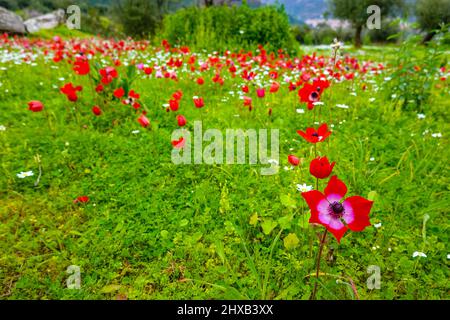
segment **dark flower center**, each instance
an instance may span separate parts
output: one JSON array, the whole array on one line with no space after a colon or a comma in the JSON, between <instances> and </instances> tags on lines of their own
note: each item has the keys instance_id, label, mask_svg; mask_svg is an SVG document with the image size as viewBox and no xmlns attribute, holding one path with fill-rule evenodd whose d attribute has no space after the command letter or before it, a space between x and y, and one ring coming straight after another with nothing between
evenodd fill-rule
<instances>
[{"instance_id":1,"label":"dark flower center","mask_svg":"<svg viewBox=\"0 0 450 320\"><path fill-rule=\"evenodd\" d=\"M342 204L340 202L336 201L332 203L331 203L329 207L330 213L337 217L341 218L344 212L344 208Z\"/></svg>"},{"instance_id":2,"label":"dark flower center","mask_svg":"<svg viewBox=\"0 0 450 320\"><path fill-rule=\"evenodd\" d=\"M315 101L319 98L319 93L315 91L311 93L310 96L310 100Z\"/></svg>"},{"instance_id":3,"label":"dark flower center","mask_svg":"<svg viewBox=\"0 0 450 320\"><path fill-rule=\"evenodd\" d=\"M315 132L311 134L313 135L311 136L315 137L319 137L318 133L316 132Z\"/></svg>"}]
</instances>

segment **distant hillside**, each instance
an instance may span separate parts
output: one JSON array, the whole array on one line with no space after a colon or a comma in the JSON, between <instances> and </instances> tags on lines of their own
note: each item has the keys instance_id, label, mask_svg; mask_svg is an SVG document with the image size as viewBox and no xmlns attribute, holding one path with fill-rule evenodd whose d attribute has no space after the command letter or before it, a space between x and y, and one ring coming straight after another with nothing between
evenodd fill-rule
<instances>
[{"instance_id":1,"label":"distant hillside","mask_svg":"<svg viewBox=\"0 0 450 320\"><path fill-rule=\"evenodd\" d=\"M328 9L327 0L261 0L265 4L272 4L279 3L285 6L286 11L293 21L291 22L300 22L304 21L308 19L315 19L322 18L324 14Z\"/></svg>"}]
</instances>

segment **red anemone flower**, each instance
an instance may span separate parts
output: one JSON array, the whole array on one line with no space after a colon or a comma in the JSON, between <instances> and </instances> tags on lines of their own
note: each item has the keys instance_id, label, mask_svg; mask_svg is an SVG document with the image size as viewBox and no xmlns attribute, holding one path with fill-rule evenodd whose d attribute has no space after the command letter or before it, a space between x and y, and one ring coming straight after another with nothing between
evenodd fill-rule
<instances>
[{"instance_id":1,"label":"red anemone flower","mask_svg":"<svg viewBox=\"0 0 450 320\"><path fill-rule=\"evenodd\" d=\"M202 108L204 105L204 99L201 97L194 97L193 100L196 108Z\"/></svg>"},{"instance_id":2,"label":"red anemone flower","mask_svg":"<svg viewBox=\"0 0 450 320\"><path fill-rule=\"evenodd\" d=\"M279 89L280 88L280 84L278 82L274 81L271 86L270 89L270 93L276 93Z\"/></svg>"},{"instance_id":3,"label":"red anemone flower","mask_svg":"<svg viewBox=\"0 0 450 320\"><path fill-rule=\"evenodd\" d=\"M123 88L119 88L115 90L114 90L113 94L115 98L116 97L118 99L122 98L125 94L125 92Z\"/></svg>"},{"instance_id":4,"label":"red anemone flower","mask_svg":"<svg viewBox=\"0 0 450 320\"><path fill-rule=\"evenodd\" d=\"M185 139L184 137L180 137L178 140L174 140L171 142L173 146L174 147L179 149L184 147L185 143Z\"/></svg>"},{"instance_id":5,"label":"red anemone flower","mask_svg":"<svg viewBox=\"0 0 450 320\"><path fill-rule=\"evenodd\" d=\"M294 166L298 166L300 162L299 158L293 155L289 155L288 158L289 163Z\"/></svg>"},{"instance_id":6,"label":"red anemone flower","mask_svg":"<svg viewBox=\"0 0 450 320\"><path fill-rule=\"evenodd\" d=\"M325 141L327 137L331 134L331 131L328 131L328 127L327 124L322 124L317 130L313 128L307 128L305 133L304 131L298 130L297 133L310 143L316 143Z\"/></svg>"},{"instance_id":7,"label":"red anemone flower","mask_svg":"<svg viewBox=\"0 0 450 320\"><path fill-rule=\"evenodd\" d=\"M72 102L76 102L78 99L77 93L78 91L82 91L82 87L80 86L78 86L74 87L72 83L67 83L69 84L66 84L61 88L60 89L61 92L67 96L68 100Z\"/></svg>"},{"instance_id":8,"label":"red anemone flower","mask_svg":"<svg viewBox=\"0 0 450 320\"><path fill-rule=\"evenodd\" d=\"M82 57L78 57L80 58L77 58L75 63L74 64L73 70L74 70L76 74L81 75L87 75L90 71L90 67L89 62L86 58Z\"/></svg>"},{"instance_id":9,"label":"red anemone flower","mask_svg":"<svg viewBox=\"0 0 450 320\"><path fill-rule=\"evenodd\" d=\"M180 127L185 126L187 121L186 122L186 118L182 115L178 115L177 118L177 122Z\"/></svg>"},{"instance_id":10,"label":"red anemone flower","mask_svg":"<svg viewBox=\"0 0 450 320\"><path fill-rule=\"evenodd\" d=\"M373 202L360 196L354 196L344 199L347 192L347 188L345 184L334 175L329 181L323 193L319 191L315 190L301 193L304 199L305 199L311 211L311 215L309 222L323 225L327 230L331 232L339 243L342 237L348 229L358 232L363 230L368 226L370 226L369 215Z\"/></svg>"},{"instance_id":11,"label":"red anemone flower","mask_svg":"<svg viewBox=\"0 0 450 320\"><path fill-rule=\"evenodd\" d=\"M175 100L180 100L182 98L183 94L181 90L179 90L175 92L172 96Z\"/></svg>"},{"instance_id":12,"label":"red anemone flower","mask_svg":"<svg viewBox=\"0 0 450 320\"><path fill-rule=\"evenodd\" d=\"M98 106L94 106L92 109L92 112L97 116L101 115L102 111L101 110Z\"/></svg>"},{"instance_id":13,"label":"red anemone flower","mask_svg":"<svg viewBox=\"0 0 450 320\"><path fill-rule=\"evenodd\" d=\"M171 111L177 111L179 108L179 101L175 99L171 99L169 102L169 106Z\"/></svg>"},{"instance_id":14,"label":"red anemone flower","mask_svg":"<svg viewBox=\"0 0 450 320\"><path fill-rule=\"evenodd\" d=\"M34 100L28 103L29 110L33 112L41 112L44 107L42 103L42 102Z\"/></svg>"},{"instance_id":15,"label":"red anemone flower","mask_svg":"<svg viewBox=\"0 0 450 320\"><path fill-rule=\"evenodd\" d=\"M314 103L320 101L320 93L315 86L314 86L310 84L306 83L298 92L301 102L304 102L308 104L307 106L310 111L314 108Z\"/></svg>"},{"instance_id":16,"label":"red anemone flower","mask_svg":"<svg viewBox=\"0 0 450 320\"><path fill-rule=\"evenodd\" d=\"M146 128L150 123L149 119L143 114L136 120L141 124L142 127Z\"/></svg>"},{"instance_id":17,"label":"red anemone flower","mask_svg":"<svg viewBox=\"0 0 450 320\"><path fill-rule=\"evenodd\" d=\"M80 196L76 198L73 202L74 203L87 203L89 201L89 197L87 196Z\"/></svg>"},{"instance_id":18,"label":"red anemone flower","mask_svg":"<svg viewBox=\"0 0 450 320\"><path fill-rule=\"evenodd\" d=\"M265 95L265 89L263 88L258 88L256 91L257 95L259 98L263 98Z\"/></svg>"},{"instance_id":19,"label":"red anemone flower","mask_svg":"<svg viewBox=\"0 0 450 320\"><path fill-rule=\"evenodd\" d=\"M310 173L315 177L319 179L323 179L328 177L331 173L335 164L335 162L330 163L327 157L321 157L319 156L311 161L310 166Z\"/></svg>"}]
</instances>

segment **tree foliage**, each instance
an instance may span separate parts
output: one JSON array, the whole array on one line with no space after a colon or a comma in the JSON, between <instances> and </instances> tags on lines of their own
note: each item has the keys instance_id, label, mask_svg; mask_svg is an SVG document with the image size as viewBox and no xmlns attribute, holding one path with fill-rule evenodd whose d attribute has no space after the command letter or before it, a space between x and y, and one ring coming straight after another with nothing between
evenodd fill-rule
<instances>
[{"instance_id":1,"label":"tree foliage","mask_svg":"<svg viewBox=\"0 0 450 320\"><path fill-rule=\"evenodd\" d=\"M400 13L404 9L404 4L403 0L331 0L329 2L331 11L336 18L347 20L351 23L355 30L355 46L359 47L361 44L361 33L370 15L366 11L369 6L375 5L379 7L381 11L381 17L384 18Z\"/></svg>"},{"instance_id":2,"label":"tree foliage","mask_svg":"<svg viewBox=\"0 0 450 320\"><path fill-rule=\"evenodd\" d=\"M427 31L432 31L439 28L439 25L442 23L446 24L450 23L450 0L417 0L416 7L416 13L418 22L422 30Z\"/></svg>"}]
</instances>

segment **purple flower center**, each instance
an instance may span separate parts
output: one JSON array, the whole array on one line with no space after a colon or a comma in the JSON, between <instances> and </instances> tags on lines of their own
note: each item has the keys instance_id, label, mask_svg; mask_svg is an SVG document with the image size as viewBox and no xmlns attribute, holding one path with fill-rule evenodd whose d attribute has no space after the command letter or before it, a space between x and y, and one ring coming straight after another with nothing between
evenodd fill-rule
<instances>
[{"instance_id":1,"label":"purple flower center","mask_svg":"<svg viewBox=\"0 0 450 320\"><path fill-rule=\"evenodd\" d=\"M330 203L329 208L329 210L330 214L331 214L338 218L342 217L344 212L345 211L343 206L340 202L336 201L332 203Z\"/></svg>"}]
</instances>

